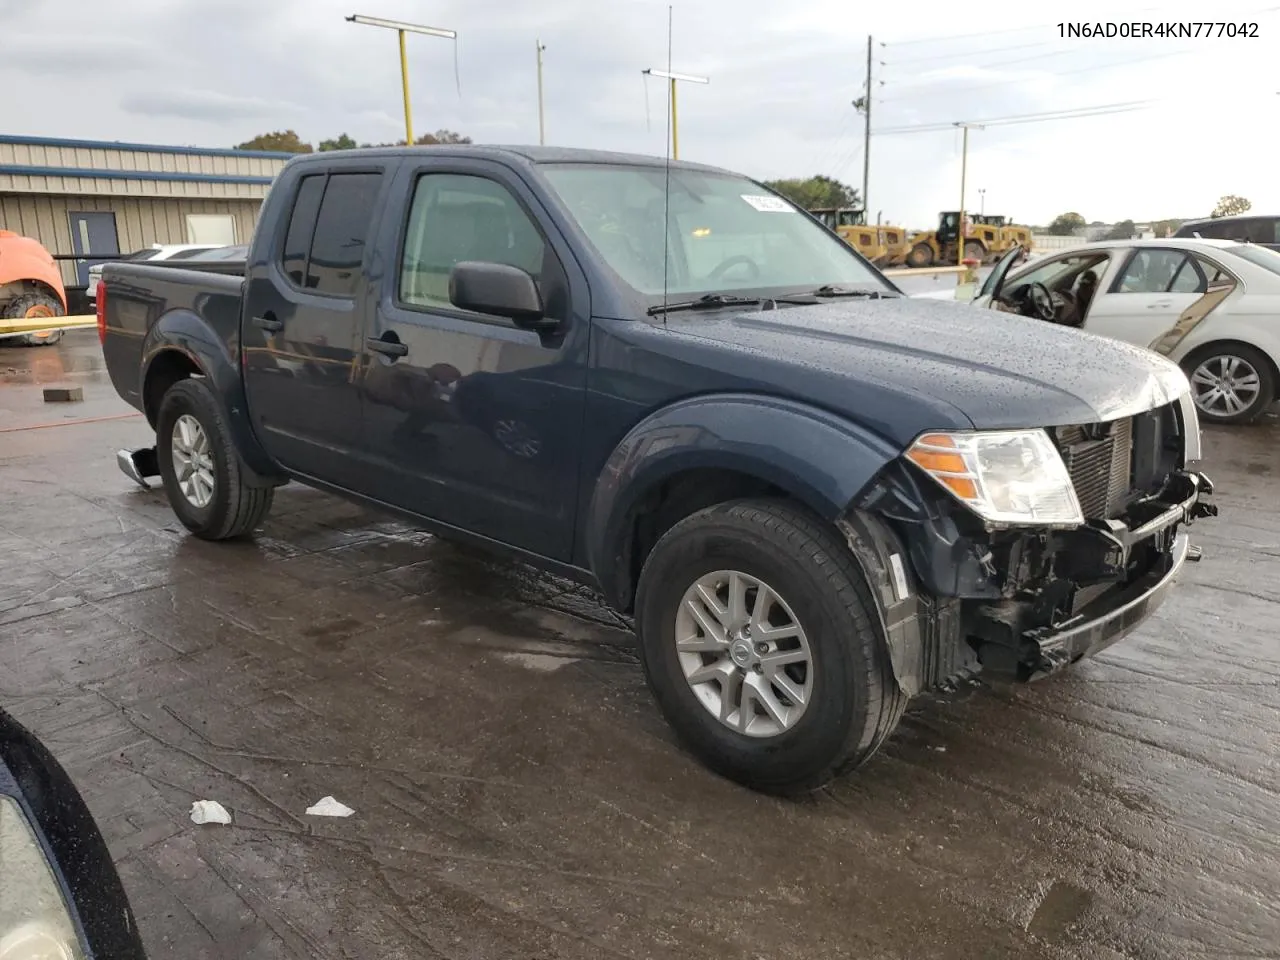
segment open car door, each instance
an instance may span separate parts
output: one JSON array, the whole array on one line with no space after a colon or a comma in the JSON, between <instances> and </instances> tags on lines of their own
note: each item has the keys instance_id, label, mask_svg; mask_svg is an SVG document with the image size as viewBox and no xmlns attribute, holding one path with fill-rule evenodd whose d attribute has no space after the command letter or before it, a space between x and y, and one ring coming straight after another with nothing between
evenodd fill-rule
<instances>
[{"instance_id":1,"label":"open car door","mask_svg":"<svg viewBox=\"0 0 1280 960\"><path fill-rule=\"evenodd\" d=\"M972 302L976 306L987 307L998 297L1003 288L1006 277L1023 251L1023 247L1019 244L1015 243L1001 258L991 270Z\"/></svg>"}]
</instances>

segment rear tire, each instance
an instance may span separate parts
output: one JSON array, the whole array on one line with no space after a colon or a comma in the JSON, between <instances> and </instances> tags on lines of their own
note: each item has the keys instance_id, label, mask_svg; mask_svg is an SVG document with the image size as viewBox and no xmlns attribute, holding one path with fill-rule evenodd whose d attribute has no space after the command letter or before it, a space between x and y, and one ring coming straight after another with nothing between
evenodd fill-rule
<instances>
[{"instance_id":1,"label":"rear tire","mask_svg":"<svg viewBox=\"0 0 1280 960\"><path fill-rule=\"evenodd\" d=\"M218 401L204 378L191 378L179 381L164 394L157 418L157 455L161 476L171 506L181 523L198 538L214 541L242 538L252 533L268 515L274 496L274 488L247 484Z\"/></svg>"},{"instance_id":2,"label":"rear tire","mask_svg":"<svg viewBox=\"0 0 1280 960\"><path fill-rule=\"evenodd\" d=\"M735 781L765 793L792 794L812 791L868 760L895 728L908 701L895 682L870 590L856 560L834 530L795 505L777 500L750 500L711 506L678 522L659 540L644 564L637 591L636 623L645 675L660 708L684 744L709 768ZM729 613L730 573L756 586L742 591L742 610L751 613L763 588L774 596L767 618L743 629L723 628ZM773 697L772 709L758 696L742 699L743 691L762 687ZM785 634L793 622L797 637L759 644L766 637ZM694 651L676 641L689 639L708 650ZM785 651L791 659L780 670L774 661ZM716 597L717 607L701 601L704 596Z\"/></svg>"},{"instance_id":3,"label":"rear tire","mask_svg":"<svg viewBox=\"0 0 1280 960\"><path fill-rule=\"evenodd\" d=\"M976 260L981 263L985 256L986 252L982 244L975 241L971 241L964 244L964 258Z\"/></svg>"},{"instance_id":4,"label":"rear tire","mask_svg":"<svg viewBox=\"0 0 1280 960\"><path fill-rule=\"evenodd\" d=\"M1247 424L1259 418L1277 398L1277 386L1270 361L1261 351L1245 344L1220 343L1209 345L1194 352L1183 361L1182 365L1191 383L1198 414L1202 421L1225 424ZM1213 382L1222 379L1230 388L1226 393ZM1234 408L1240 403L1245 403L1241 409Z\"/></svg>"}]
</instances>

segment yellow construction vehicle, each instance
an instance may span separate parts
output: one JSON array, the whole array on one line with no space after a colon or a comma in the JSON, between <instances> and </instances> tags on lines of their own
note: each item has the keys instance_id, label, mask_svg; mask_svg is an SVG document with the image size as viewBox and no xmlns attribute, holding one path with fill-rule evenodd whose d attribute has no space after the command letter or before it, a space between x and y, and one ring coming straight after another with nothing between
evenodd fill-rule
<instances>
[{"instance_id":1,"label":"yellow construction vehicle","mask_svg":"<svg viewBox=\"0 0 1280 960\"><path fill-rule=\"evenodd\" d=\"M881 266L891 265L902 260L906 254L905 230L901 227L880 225L866 225L864 211L856 208L814 208L807 211L822 222L874 264Z\"/></svg>"},{"instance_id":2,"label":"yellow construction vehicle","mask_svg":"<svg viewBox=\"0 0 1280 960\"><path fill-rule=\"evenodd\" d=\"M905 262L907 267L916 268L958 265L960 259L958 247L961 215L957 210L940 213L937 230L918 232L910 238ZM983 262L993 257L993 250L1000 241L1000 228L989 224L976 223L970 218L966 218L963 244L964 258Z\"/></svg>"}]
</instances>

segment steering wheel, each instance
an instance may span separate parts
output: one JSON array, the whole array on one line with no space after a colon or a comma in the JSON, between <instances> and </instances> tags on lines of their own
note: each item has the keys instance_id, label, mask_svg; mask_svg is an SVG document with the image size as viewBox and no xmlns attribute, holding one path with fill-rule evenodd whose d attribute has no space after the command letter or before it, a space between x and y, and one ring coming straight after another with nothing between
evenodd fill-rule
<instances>
[{"instance_id":1,"label":"steering wheel","mask_svg":"<svg viewBox=\"0 0 1280 960\"><path fill-rule=\"evenodd\" d=\"M1055 322L1057 318L1056 310L1053 297L1048 288L1042 283L1034 282L1028 285L1028 298L1039 318L1049 322Z\"/></svg>"},{"instance_id":2,"label":"steering wheel","mask_svg":"<svg viewBox=\"0 0 1280 960\"><path fill-rule=\"evenodd\" d=\"M752 257L745 255L737 255L727 258L708 273L708 280L717 280L736 265L743 264L749 267L751 272L748 279L753 280L757 279L762 275L759 265Z\"/></svg>"}]
</instances>

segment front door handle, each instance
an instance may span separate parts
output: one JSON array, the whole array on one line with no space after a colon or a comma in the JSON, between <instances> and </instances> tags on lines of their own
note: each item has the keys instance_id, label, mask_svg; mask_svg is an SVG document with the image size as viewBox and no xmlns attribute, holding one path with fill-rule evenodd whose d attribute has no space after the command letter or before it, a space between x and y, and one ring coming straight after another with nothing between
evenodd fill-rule
<instances>
[{"instance_id":1,"label":"front door handle","mask_svg":"<svg viewBox=\"0 0 1280 960\"><path fill-rule=\"evenodd\" d=\"M254 325L267 332L276 332L282 329L284 325L282 321L276 318L271 314L254 317L253 320Z\"/></svg>"},{"instance_id":2,"label":"front door handle","mask_svg":"<svg viewBox=\"0 0 1280 960\"><path fill-rule=\"evenodd\" d=\"M387 340L376 338L367 338L366 347L370 350L394 358L406 356L408 352L408 345L397 340Z\"/></svg>"}]
</instances>

